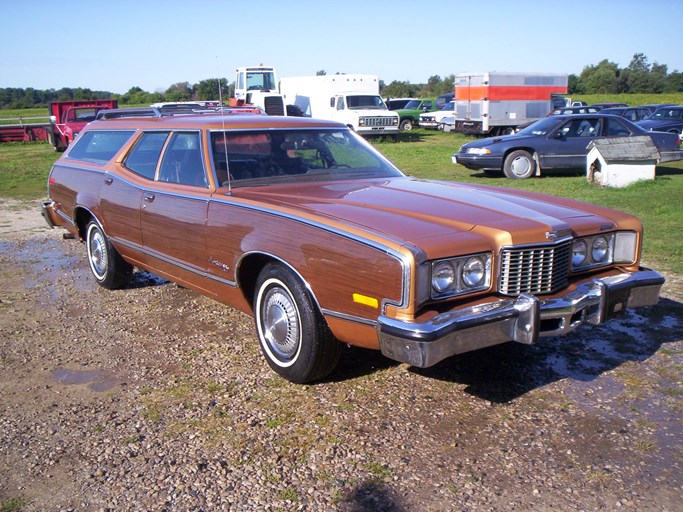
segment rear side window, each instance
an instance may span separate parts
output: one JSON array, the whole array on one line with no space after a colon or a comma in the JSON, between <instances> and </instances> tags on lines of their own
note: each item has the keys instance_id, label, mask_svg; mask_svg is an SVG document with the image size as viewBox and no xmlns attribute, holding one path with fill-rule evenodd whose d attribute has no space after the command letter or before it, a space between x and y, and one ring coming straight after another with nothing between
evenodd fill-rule
<instances>
[{"instance_id":1,"label":"rear side window","mask_svg":"<svg viewBox=\"0 0 683 512\"><path fill-rule=\"evenodd\" d=\"M631 134L629 129L616 119L609 119L607 126L607 136L630 136Z\"/></svg>"},{"instance_id":2,"label":"rear side window","mask_svg":"<svg viewBox=\"0 0 683 512\"><path fill-rule=\"evenodd\" d=\"M159 172L158 181L204 187L208 187L208 183L205 172L202 159L199 133L195 132L177 132L172 134L163 157Z\"/></svg>"},{"instance_id":3,"label":"rear side window","mask_svg":"<svg viewBox=\"0 0 683 512\"><path fill-rule=\"evenodd\" d=\"M114 157L135 132L133 131L108 131L93 130L81 133L74 143L67 156L69 158L84 160L100 163L106 163Z\"/></svg>"},{"instance_id":4,"label":"rear side window","mask_svg":"<svg viewBox=\"0 0 683 512\"><path fill-rule=\"evenodd\" d=\"M151 132L144 133L131 151L124 164L130 170L148 179L153 180L160 155L169 133L170 132Z\"/></svg>"}]
</instances>

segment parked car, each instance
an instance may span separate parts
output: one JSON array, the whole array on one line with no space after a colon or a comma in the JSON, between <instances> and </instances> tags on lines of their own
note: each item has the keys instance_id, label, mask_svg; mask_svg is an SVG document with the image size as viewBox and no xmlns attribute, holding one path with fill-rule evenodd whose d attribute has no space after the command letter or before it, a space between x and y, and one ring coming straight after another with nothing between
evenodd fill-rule
<instances>
[{"instance_id":1,"label":"parked car","mask_svg":"<svg viewBox=\"0 0 683 512\"><path fill-rule=\"evenodd\" d=\"M387 109L393 111L398 110L404 108L411 101L415 98L388 98L385 102Z\"/></svg>"},{"instance_id":2,"label":"parked car","mask_svg":"<svg viewBox=\"0 0 683 512\"><path fill-rule=\"evenodd\" d=\"M288 380L301 383L323 378L335 368L343 343L381 350L387 357L419 367L430 366L452 355L513 340L530 345L540 337L567 333L582 324L600 324L630 307L655 304L664 279L659 273L639 266L643 227L636 217L597 206L518 190L408 178L344 124L299 117L200 114L102 119L90 123L50 171L43 213L50 226L60 226L85 243L88 264L97 283L108 289L125 287L137 266L254 316L258 342L270 368ZM240 342L231 337L225 341L227 351ZM188 329L194 322L191 312L185 312Z\"/></svg>"},{"instance_id":3,"label":"parked car","mask_svg":"<svg viewBox=\"0 0 683 512\"><path fill-rule=\"evenodd\" d=\"M648 117L638 122L637 125L643 129L649 131L654 131L669 132L679 134L683 134L683 106L666 106L658 109Z\"/></svg>"},{"instance_id":4,"label":"parked car","mask_svg":"<svg viewBox=\"0 0 683 512\"><path fill-rule=\"evenodd\" d=\"M441 109L448 103L454 100L455 94L452 92L448 93L446 93L439 96L436 101L436 107L437 109Z\"/></svg>"},{"instance_id":5,"label":"parked car","mask_svg":"<svg viewBox=\"0 0 683 512\"><path fill-rule=\"evenodd\" d=\"M602 108L601 113L619 116L627 119L632 122L636 122L641 120L649 116L651 112L648 108L644 107L613 107L609 108L603 109Z\"/></svg>"},{"instance_id":6,"label":"parked car","mask_svg":"<svg viewBox=\"0 0 683 512\"><path fill-rule=\"evenodd\" d=\"M435 110L435 102L431 99L414 99L407 103L403 108L396 110L399 116L399 129L403 131L411 130L413 126L419 124L420 115L423 113Z\"/></svg>"},{"instance_id":7,"label":"parked car","mask_svg":"<svg viewBox=\"0 0 683 512\"><path fill-rule=\"evenodd\" d=\"M561 115L547 117L536 122L514 135L487 138L464 144L457 153L452 156L453 163L461 164L470 169L480 169L490 173L503 173L511 179L524 179L535 175L538 168L545 170L585 167L588 144L596 138L628 137L639 135L649 135L658 149L661 156L661 162L681 159L680 138L671 134L647 131L623 118L600 113L587 115Z\"/></svg>"},{"instance_id":8,"label":"parked car","mask_svg":"<svg viewBox=\"0 0 683 512\"><path fill-rule=\"evenodd\" d=\"M598 113L601 109L597 107L591 106L569 106L571 107L556 108L549 112L546 117L553 115L561 115L584 114L591 114Z\"/></svg>"},{"instance_id":9,"label":"parked car","mask_svg":"<svg viewBox=\"0 0 683 512\"><path fill-rule=\"evenodd\" d=\"M601 111L601 109L597 107L589 106L571 106L567 107L557 108L550 111L545 117L548 117L556 115L591 114L593 114ZM518 132L537 122L537 120L520 124L516 127L515 132Z\"/></svg>"},{"instance_id":10,"label":"parked car","mask_svg":"<svg viewBox=\"0 0 683 512\"><path fill-rule=\"evenodd\" d=\"M596 103L590 106L596 107L602 109L606 108L623 107L627 107L628 105L624 103L614 102L607 102L603 103Z\"/></svg>"},{"instance_id":11,"label":"parked car","mask_svg":"<svg viewBox=\"0 0 683 512\"><path fill-rule=\"evenodd\" d=\"M419 126L428 129L439 129L441 120L445 117L450 116L454 116L455 110L455 102L452 101L444 105L440 110L420 114L419 119Z\"/></svg>"}]
</instances>

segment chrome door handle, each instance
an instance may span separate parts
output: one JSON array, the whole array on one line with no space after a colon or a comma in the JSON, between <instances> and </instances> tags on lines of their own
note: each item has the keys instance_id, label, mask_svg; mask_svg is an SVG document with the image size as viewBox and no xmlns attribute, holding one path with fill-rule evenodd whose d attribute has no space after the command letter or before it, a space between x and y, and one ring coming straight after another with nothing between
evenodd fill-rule
<instances>
[{"instance_id":1,"label":"chrome door handle","mask_svg":"<svg viewBox=\"0 0 683 512\"><path fill-rule=\"evenodd\" d=\"M152 202L155 198L155 195L151 193L145 193L143 197L144 197L144 200L148 202Z\"/></svg>"}]
</instances>

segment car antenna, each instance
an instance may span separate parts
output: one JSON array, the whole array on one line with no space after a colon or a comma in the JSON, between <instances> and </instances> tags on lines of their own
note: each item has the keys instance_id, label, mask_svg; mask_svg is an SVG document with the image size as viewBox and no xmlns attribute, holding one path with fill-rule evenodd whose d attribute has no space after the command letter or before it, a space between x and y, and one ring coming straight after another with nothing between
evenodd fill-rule
<instances>
[{"instance_id":1,"label":"car antenna","mask_svg":"<svg viewBox=\"0 0 683 512\"><path fill-rule=\"evenodd\" d=\"M217 80L218 84L219 108L220 108L222 125L223 147L226 165L227 178L228 186L228 190L227 195L232 197L231 178L230 167L228 158L227 137L225 129L225 111L223 102L222 97L222 88L221 84L220 71L219 71Z\"/></svg>"}]
</instances>

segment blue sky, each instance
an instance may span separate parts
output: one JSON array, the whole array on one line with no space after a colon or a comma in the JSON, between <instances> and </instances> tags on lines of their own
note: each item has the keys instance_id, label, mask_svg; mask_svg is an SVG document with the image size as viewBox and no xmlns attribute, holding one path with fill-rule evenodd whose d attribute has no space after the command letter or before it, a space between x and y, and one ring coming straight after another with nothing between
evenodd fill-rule
<instances>
[{"instance_id":1,"label":"blue sky","mask_svg":"<svg viewBox=\"0 0 683 512\"><path fill-rule=\"evenodd\" d=\"M498 71L580 73L584 66L608 59L625 68L635 53L644 53L651 62L668 65L669 71L683 71L683 59L678 22L683 6L682 0L605 0L554 2L546 0L413 1L357 0L193 0L111 0L107 2L95 0L0 0L2 19L2 43L0 47L0 87L43 88L81 87L123 93L136 85L149 92L164 90L176 82L194 82L219 76L234 82L236 67L262 63L276 67L280 76L314 75L320 69L332 75L337 72L375 74L387 84L394 80L424 83L432 75L444 76L467 71ZM656 29L668 20L673 25L672 32Z\"/></svg>"}]
</instances>

